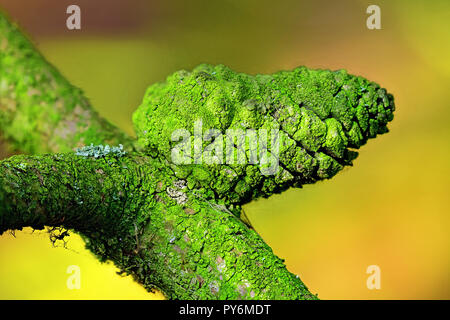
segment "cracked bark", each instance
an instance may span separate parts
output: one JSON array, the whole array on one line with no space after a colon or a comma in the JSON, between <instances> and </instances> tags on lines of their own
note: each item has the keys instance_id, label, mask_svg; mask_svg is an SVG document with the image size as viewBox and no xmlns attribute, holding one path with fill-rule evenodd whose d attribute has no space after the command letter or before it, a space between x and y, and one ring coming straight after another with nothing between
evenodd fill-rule
<instances>
[{"instance_id":1,"label":"cracked bark","mask_svg":"<svg viewBox=\"0 0 450 320\"><path fill-rule=\"evenodd\" d=\"M45 226L61 226L79 233L85 239L87 247L102 261L111 260L123 273L130 274L148 290L161 289L169 299L315 299L298 277L289 272L283 263L254 231L211 199L197 197L195 191L180 187L179 180L163 160L132 152L124 156L105 155L98 158L79 156L69 151L77 147L90 144L123 144L128 151L133 151L133 140L98 115L78 88L73 86L37 52L28 40L0 13L0 130L14 149L31 155L18 155L0 162L0 232L27 227L41 229ZM187 195L183 204L168 195L167 188L178 188ZM55 154L38 155L50 152Z\"/></svg>"},{"instance_id":2,"label":"cracked bark","mask_svg":"<svg viewBox=\"0 0 450 320\"><path fill-rule=\"evenodd\" d=\"M20 229L27 226L40 230L45 226L61 226L81 234L86 241L88 247L101 261L110 260L123 272L131 275L149 290L157 288L163 291L168 298L187 299L314 299L299 278L288 272L281 259L277 258L256 232L227 211L219 210L208 201L199 198L185 187L178 190L186 193L186 200L182 205L167 192L167 188L177 188L179 181L167 167L156 159L136 153L118 157L111 155L97 158L80 156L73 153L33 156L17 155L0 162L0 233L10 229Z\"/></svg>"}]
</instances>

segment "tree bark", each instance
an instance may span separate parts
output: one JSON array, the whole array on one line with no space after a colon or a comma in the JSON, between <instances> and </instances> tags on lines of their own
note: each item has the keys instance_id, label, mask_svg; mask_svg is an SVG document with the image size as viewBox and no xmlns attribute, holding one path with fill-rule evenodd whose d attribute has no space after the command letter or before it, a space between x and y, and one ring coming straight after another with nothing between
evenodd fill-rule
<instances>
[{"instance_id":1,"label":"tree bark","mask_svg":"<svg viewBox=\"0 0 450 320\"><path fill-rule=\"evenodd\" d=\"M81 234L90 250L102 261L111 260L123 273L130 274L148 290L159 289L172 299L315 299L299 278L288 271L283 263L257 233L213 199L199 196L195 189L188 189L164 161L134 152L125 154L108 152L100 147L84 149L77 153L69 152L75 148L90 144L123 144L128 152L134 149L133 140L98 115L80 91L65 80L56 69L49 65L24 36L0 13L0 129L14 148L29 154L60 153L29 156L19 155L0 162L0 233L10 229L20 229L27 226L38 229L48 226L61 226Z\"/></svg>"},{"instance_id":2,"label":"tree bark","mask_svg":"<svg viewBox=\"0 0 450 320\"><path fill-rule=\"evenodd\" d=\"M172 171L157 160L138 154L117 155L107 154L96 158L72 153L35 156L18 155L0 162L0 233L10 229L20 229L27 226L40 230L45 226L61 226L79 233L85 238L88 247L101 261L110 260L124 273L130 274L148 290L159 288L168 298L185 299L315 299L299 278L288 271L283 263L257 233L225 209L208 200L198 198L194 190L190 190L174 176Z\"/></svg>"},{"instance_id":3,"label":"tree bark","mask_svg":"<svg viewBox=\"0 0 450 320\"><path fill-rule=\"evenodd\" d=\"M41 154L47 152L64 152L71 151L78 147L91 144L123 144L126 149L132 149L133 140L119 129L98 115L84 96L81 90L72 85L51 65L47 62L24 35L0 13L0 127L5 138L10 141L12 149L31 154Z\"/></svg>"}]
</instances>

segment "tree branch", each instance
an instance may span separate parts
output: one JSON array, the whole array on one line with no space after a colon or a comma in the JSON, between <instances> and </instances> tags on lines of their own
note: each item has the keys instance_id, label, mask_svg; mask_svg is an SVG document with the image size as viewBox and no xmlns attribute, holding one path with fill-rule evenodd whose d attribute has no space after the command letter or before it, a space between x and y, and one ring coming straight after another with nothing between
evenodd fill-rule
<instances>
[{"instance_id":1,"label":"tree branch","mask_svg":"<svg viewBox=\"0 0 450 320\"><path fill-rule=\"evenodd\" d=\"M133 275L136 280L149 290L157 288L163 291L168 298L187 299L315 299L298 277L290 273L254 230L250 229L239 219L211 201L198 198L194 189L190 190L174 176L171 170L157 160L138 154L98 154L94 156L78 155L73 153L36 156L17 155L0 162L0 232L29 226L39 230L46 226L59 226L76 231L85 238L88 248L103 261L111 259L124 273ZM89 154L82 151L77 154Z\"/></svg>"},{"instance_id":2,"label":"tree branch","mask_svg":"<svg viewBox=\"0 0 450 320\"><path fill-rule=\"evenodd\" d=\"M133 140L116 127L98 115L84 96L81 90L72 85L52 66L45 60L26 37L0 13L0 127L5 138L10 142L13 149L32 154L37 154L49 152L65 152L84 145L105 143L114 145L123 144L126 149L132 150Z\"/></svg>"},{"instance_id":3,"label":"tree branch","mask_svg":"<svg viewBox=\"0 0 450 320\"><path fill-rule=\"evenodd\" d=\"M187 179L189 183L215 192L229 206L239 206L261 197L266 197L293 187L299 187L333 177L346 166L350 166L358 155L356 151L370 139L387 132L387 124L392 120L395 108L393 96L377 84L361 77L348 74L345 70L312 70L301 66L293 70L254 76L236 72L223 65L201 64L190 72L182 70L170 75L165 82L151 85L147 90L142 103L132 116L138 140L144 147L170 162L178 177ZM173 152L177 147L183 150L182 165L173 165ZM208 162L209 153L213 149L215 158ZM202 156L190 151L197 148L202 152ZM186 131L192 139L185 139ZM181 134L173 139L173 133ZM212 137L204 138L209 133Z\"/></svg>"},{"instance_id":4,"label":"tree branch","mask_svg":"<svg viewBox=\"0 0 450 320\"><path fill-rule=\"evenodd\" d=\"M72 86L37 52L26 38L0 14L0 129L17 150L32 154L60 152L52 155L30 156L16 156L0 162L0 232L29 226L38 229L48 226L60 226L79 232L86 239L87 247L103 261L112 260L123 273L130 274L147 289L160 288L169 298L188 299L316 299L296 276L288 272L283 263L254 231L237 218L241 205L255 198L331 177L354 159L355 154L350 148L358 148L370 138L387 131L386 123L393 119L393 97L374 83L342 72L316 71L301 67L293 71L252 77L235 73L222 66L200 66L191 73L181 71L169 77L167 83L151 86L134 118L142 153L123 154L122 149L99 146L85 147L75 153L66 153L80 146L92 144L124 145L127 150L134 150L134 141L97 114L79 89ZM288 143L281 146L279 159L281 169L276 176L263 177L256 166L201 165L178 166L171 163L172 135L173 129L186 129L192 134L193 124L202 114L206 129L220 128L223 134L227 129L252 128L281 129Z\"/></svg>"}]
</instances>

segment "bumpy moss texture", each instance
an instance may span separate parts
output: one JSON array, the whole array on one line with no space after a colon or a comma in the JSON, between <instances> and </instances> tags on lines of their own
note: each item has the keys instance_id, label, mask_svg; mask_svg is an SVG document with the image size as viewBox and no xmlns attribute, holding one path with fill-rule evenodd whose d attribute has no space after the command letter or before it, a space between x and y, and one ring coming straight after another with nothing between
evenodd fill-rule
<instances>
[{"instance_id":1,"label":"bumpy moss texture","mask_svg":"<svg viewBox=\"0 0 450 320\"><path fill-rule=\"evenodd\" d=\"M223 66L201 65L191 72L181 71L169 77L166 83L151 85L133 118L138 138L138 144L99 116L79 90L71 85L37 53L28 40L0 13L0 130L14 148L30 154L54 152L46 155L15 156L0 162L0 232L30 226L39 230L46 226L66 228L82 234L90 250L102 261L112 260L123 273L130 274L148 290L159 288L168 298L189 299L316 299L297 276L292 274L255 231L238 218L243 204L255 198L331 177L356 157L355 149L363 145L368 139L387 131L386 125L392 118L393 98L377 85L359 77L350 76L343 71L334 72L301 68L269 75L252 76L236 73ZM215 147L220 140L237 151L239 146L223 138L228 129L253 130L266 129L269 137L278 130L280 134L280 149L275 153L276 140L268 140L266 157L277 160L277 171L273 175L262 174L266 164L250 163L252 155L251 145L244 146L244 164L199 163L198 149L191 145L184 152L193 151L191 164L174 163L171 150L180 142L173 139L174 130L180 129L189 134L188 142L196 142L195 124L200 119L202 123L201 131L217 129L207 142L200 139L201 148ZM261 152L263 146L258 143L257 151Z\"/></svg>"},{"instance_id":2,"label":"bumpy moss texture","mask_svg":"<svg viewBox=\"0 0 450 320\"><path fill-rule=\"evenodd\" d=\"M268 196L292 186L297 187L332 177L346 165L351 165L358 153L354 150L365 144L368 139L388 131L386 124L393 119L394 104L392 96L377 84L360 77L349 75L346 71L312 70L302 66L291 71L281 71L271 75L249 75L235 72L222 65L214 66L205 64L197 67L192 72L178 71L168 77L166 82L153 85L148 88L142 103L132 117L139 141L147 152L165 157L172 164L172 151L181 142L172 136L174 130L185 129L190 133L184 152L187 159L183 165L171 165L177 177L187 179L189 187L212 189L218 198L224 199L227 205L241 205L260 196ZM260 163L252 164L251 157L255 154L250 142L238 145L236 140L227 140L227 131L242 131L267 129L267 151L279 165L273 175L262 172ZM199 138L202 150L217 150L220 158L216 163L206 162L204 152L199 155L195 149L195 125L201 120L203 134L212 129L216 130L209 139ZM227 162L226 147L234 154L235 163ZM244 164L237 164L239 149L244 153ZM279 149L271 148L278 130ZM222 154L220 148L216 149L216 145L222 145Z\"/></svg>"},{"instance_id":3,"label":"bumpy moss texture","mask_svg":"<svg viewBox=\"0 0 450 320\"><path fill-rule=\"evenodd\" d=\"M283 263L262 240L257 233L223 208L196 196L194 192L189 192L167 166L152 158L141 154L104 153L104 148L88 148L74 153L37 156L15 156L0 162L0 233L10 229L20 229L27 225L39 230L46 226L62 226L80 233L86 241L87 247L102 261L111 260L124 273L133 275L135 279L149 290L160 288L168 298L187 299L314 299L298 277L288 272ZM178 200L183 197L183 204Z\"/></svg>"}]
</instances>

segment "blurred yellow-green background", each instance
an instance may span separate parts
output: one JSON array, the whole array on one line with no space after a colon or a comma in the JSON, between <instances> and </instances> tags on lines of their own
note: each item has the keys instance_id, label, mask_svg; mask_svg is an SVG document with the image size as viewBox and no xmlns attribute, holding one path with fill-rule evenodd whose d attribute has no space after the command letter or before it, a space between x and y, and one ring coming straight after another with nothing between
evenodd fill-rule
<instances>
[{"instance_id":1,"label":"blurred yellow-green background","mask_svg":"<svg viewBox=\"0 0 450 320\"><path fill-rule=\"evenodd\" d=\"M73 83L83 89L94 105L106 118L132 134L131 114L139 104L146 87L179 69L189 69L200 63L225 64L238 71L250 73L267 73L303 65L314 68L344 69L379 83L394 94L397 108L389 133L379 137L362 148L354 167L345 170L330 180L251 203L245 209L253 225L278 255L286 259L287 269L299 275L311 290L323 299L450 299L449 181L450 177L450 1L309 1L225 0L219 1L69 0L0 0L0 6L22 25L46 57ZM0 237L0 299L162 299L161 293L149 294L129 277L119 277L114 266L100 263L86 250L78 236L69 237L68 248L52 247L47 234L26 229L13 235L5 234ZM66 7L71 4L79 4L82 15L82 30L72 31L66 29ZM366 7L376 3L381 9L381 30L368 30ZM368 290L366 268L377 264L381 271L381 290ZM81 289L69 290L66 285L69 265L78 265L81 271Z\"/></svg>"}]
</instances>

